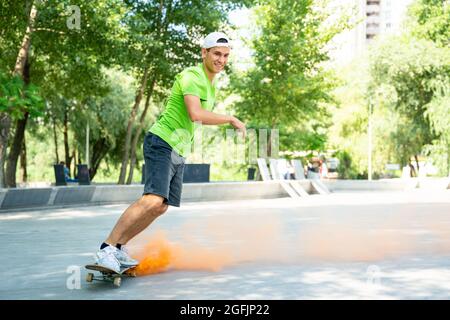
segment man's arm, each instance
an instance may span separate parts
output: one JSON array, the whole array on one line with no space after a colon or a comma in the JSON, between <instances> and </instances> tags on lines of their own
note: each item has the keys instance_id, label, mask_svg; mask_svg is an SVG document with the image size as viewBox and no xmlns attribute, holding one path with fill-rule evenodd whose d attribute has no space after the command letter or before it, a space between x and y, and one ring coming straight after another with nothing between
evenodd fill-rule
<instances>
[{"instance_id":1,"label":"man's arm","mask_svg":"<svg viewBox=\"0 0 450 320\"><path fill-rule=\"evenodd\" d=\"M184 100L190 119L194 122L200 122L206 125L214 125L227 124L231 122L233 116L218 114L214 113L206 110L201 107L200 98L196 96L192 95L185 95Z\"/></svg>"},{"instance_id":2,"label":"man's arm","mask_svg":"<svg viewBox=\"0 0 450 320\"><path fill-rule=\"evenodd\" d=\"M236 118L232 116L219 114L211 112L206 110L201 107L200 98L196 96L192 95L185 95L184 100L190 119L194 122L200 122L206 125L211 125L230 124L237 129L242 131L245 136L245 125L241 121Z\"/></svg>"}]
</instances>

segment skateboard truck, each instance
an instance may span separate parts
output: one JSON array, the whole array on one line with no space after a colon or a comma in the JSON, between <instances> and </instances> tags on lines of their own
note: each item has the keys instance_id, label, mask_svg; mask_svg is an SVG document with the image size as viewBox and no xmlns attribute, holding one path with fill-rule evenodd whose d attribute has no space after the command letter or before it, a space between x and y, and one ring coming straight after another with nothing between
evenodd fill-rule
<instances>
[{"instance_id":1,"label":"skateboard truck","mask_svg":"<svg viewBox=\"0 0 450 320\"><path fill-rule=\"evenodd\" d=\"M88 273L86 276L86 281L90 283L94 281L112 282L115 287L120 287L122 279L122 277L136 277L135 267L121 268L121 272L117 272L113 270L97 264L87 265L84 267L89 270L98 271L101 275L97 276L93 273Z\"/></svg>"}]
</instances>

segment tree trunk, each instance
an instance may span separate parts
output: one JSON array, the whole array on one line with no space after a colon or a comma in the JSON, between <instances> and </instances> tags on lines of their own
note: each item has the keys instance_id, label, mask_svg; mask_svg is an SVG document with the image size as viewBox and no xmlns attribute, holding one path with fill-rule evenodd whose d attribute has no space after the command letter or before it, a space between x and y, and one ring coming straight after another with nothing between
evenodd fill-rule
<instances>
[{"instance_id":1,"label":"tree trunk","mask_svg":"<svg viewBox=\"0 0 450 320\"><path fill-rule=\"evenodd\" d=\"M410 177L415 177L417 176L416 171L414 167L411 162L411 161L410 159L408 163L410 170Z\"/></svg>"},{"instance_id":2,"label":"tree trunk","mask_svg":"<svg viewBox=\"0 0 450 320\"><path fill-rule=\"evenodd\" d=\"M447 169L446 176L450 178L450 143L446 140L447 144L446 142L447 148Z\"/></svg>"},{"instance_id":3,"label":"tree trunk","mask_svg":"<svg viewBox=\"0 0 450 320\"><path fill-rule=\"evenodd\" d=\"M54 116L53 118L53 128L54 142L55 148L56 164L59 164L58 144L58 143L56 127L56 122Z\"/></svg>"},{"instance_id":4,"label":"tree trunk","mask_svg":"<svg viewBox=\"0 0 450 320\"><path fill-rule=\"evenodd\" d=\"M19 156L21 152L25 131L27 121L29 116L29 112L26 112L23 119L17 120L16 124L16 128L12 144L7 159L5 176L6 182L6 186L16 188L16 176L17 164Z\"/></svg>"},{"instance_id":5,"label":"tree trunk","mask_svg":"<svg viewBox=\"0 0 450 320\"><path fill-rule=\"evenodd\" d=\"M121 166L120 174L118 184L125 184L126 171L129 159L129 155L130 147L132 132L133 125L145 89L147 84L148 74L148 66L146 66L145 69L140 88L135 98L135 102L131 113L128 121L126 137L124 146L123 151L123 156Z\"/></svg>"},{"instance_id":6,"label":"tree trunk","mask_svg":"<svg viewBox=\"0 0 450 320\"><path fill-rule=\"evenodd\" d=\"M1 113L0 116L0 188L5 188L6 186L4 167L5 163L6 155L6 150L8 146L9 130L10 132L11 123L11 119L9 115L5 113Z\"/></svg>"},{"instance_id":7,"label":"tree trunk","mask_svg":"<svg viewBox=\"0 0 450 320\"><path fill-rule=\"evenodd\" d=\"M164 2L165 1L161 0L159 6L159 11L158 22L156 30L159 30L158 35L160 40L162 39L164 34L167 32L170 19L168 18L171 16L173 3L175 1L169 1L167 4L166 11L164 14ZM135 165L136 161L136 145L143 127L143 121L141 116L141 121L139 127L136 132L132 145L131 157L129 175L128 174L127 184L131 184ZM124 166L122 161L122 165L121 172L119 179L119 184L122 184L125 179L126 171L126 165L128 161L128 154L127 152L126 157L127 162ZM149 93L148 99L150 99L156 79L156 75L154 75ZM145 114L148 110L144 110L143 115L145 120ZM127 149L127 143L129 143L128 139L125 146ZM147 66L146 73L149 71ZM148 108L147 101L145 106ZM130 141L131 139L131 130L130 132ZM145 88L144 84L141 88ZM143 91L141 91L141 99L142 95ZM128 129L127 134L128 136Z\"/></svg>"},{"instance_id":8,"label":"tree trunk","mask_svg":"<svg viewBox=\"0 0 450 320\"><path fill-rule=\"evenodd\" d=\"M29 15L27 27L20 47L14 68L13 75L18 76L25 80L25 76L24 75L26 63L28 59L29 50L31 42L31 36L36 18L37 14L37 10L33 2L31 8ZM8 187L7 176L8 175L4 170L5 163L6 157L6 150L8 146L9 137L9 133L11 128L11 124L12 120L8 114L5 113L0 115L1 132L0 135L0 187ZM15 171L13 180L15 186Z\"/></svg>"},{"instance_id":9,"label":"tree trunk","mask_svg":"<svg viewBox=\"0 0 450 320\"><path fill-rule=\"evenodd\" d=\"M77 161L77 157L76 146L74 146L73 149L72 155L74 163L73 170L73 175L71 176L76 177L77 175L77 166L75 166L79 163L79 159ZM79 154L78 157L79 158ZM69 169L70 171L70 168Z\"/></svg>"},{"instance_id":10,"label":"tree trunk","mask_svg":"<svg viewBox=\"0 0 450 320\"><path fill-rule=\"evenodd\" d=\"M420 171L418 158L417 154L414 156L417 168L417 173L418 175Z\"/></svg>"},{"instance_id":11,"label":"tree trunk","mask_svg":"<svg viewBox=\"0 0 450 320\"><path fill-rule=\"evenodd\" d=\"M26 144L26 139L24 136L23 140L22 151L20 157L20 162L22 173L22 182L26 183L27 181L27 163Z\"/></svg>"},{"instance_id":12,"label":"tree trunk","mask_svg":"<svg viewBox=\"0 0 450 320\"><path fill-rule=\"evenodd\" d=\"M127 184L131 184L132 182L134 170L136 163L136 151L138 140L139 142L140 135L144 127L146 115L148 111L150 103L150 98L151 98L156 80L155 76L154 76L150 85L149 91L146 98L145 106L140 119L139 126L136 131L135 135L132 142L131 149L131 153L130 166L129 173L127 181Z\"/></svg>"},{"instance_id":13,"label":"tree trunk","mask_svg":"<svg viewBox=\"0 0 450 320\"><path fill-rule=\"evenodd\" d=\"M24 71L26 63L28 59L29 50L31 42L31 36L36 18L37 14L37 10L33 2L30 12L28 23L25 34L23 38L21 47L20 47L18 55L16 61L13 74L19 76L23 78Z\"/></svg>"},{"instance_id":14,"label":"tree trunk","mask_svg":"<svg viewBox=\"0 0 450 320\"><path fill-rule=\"evenodd\" d=\"M101 163L101 162L108 152L110 148L110 146L106 138L101 138L95 142L93 146L93 150L91 160L91 165L89 169L90 179L93 180Z\"/></svg>"},{"instance_id":15,"label":"tree trunk","mask_svg":"<svg viewBox=\"0 0 450 320\"><path fill-rule=\"evenodd\" d=\"M64 146L65 156L65 160L66 166L70 169L71 164L71 160L69 144L68 131L69 131L68 126L68 114L67 107L65 107L64 111L63 130Z\"/></svg>"},{"instance_id":16,"label":"tree trunk","mask_svg":"<svg viewBox=\"0 0 450 320\"><path fill-rule=\"evenodd\" d=\"M25 111L24 117L16 121L16 127L14 135L13 140L7 160L5 173L6 177L6 185L9 187L16 187L16 178L17 164L22 150L23 142L25 135L26 125L29 117L29 113ZM25 64L23 68L23 79L25 86L29 85L30 81L30 67L29 60L25 59Z\"/></svg>"}]
</instances>

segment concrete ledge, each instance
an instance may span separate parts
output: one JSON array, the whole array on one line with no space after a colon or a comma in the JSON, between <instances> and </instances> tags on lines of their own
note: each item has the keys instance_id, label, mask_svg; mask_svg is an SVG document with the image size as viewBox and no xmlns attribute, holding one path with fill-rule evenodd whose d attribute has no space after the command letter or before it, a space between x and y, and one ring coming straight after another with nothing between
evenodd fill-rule
<instances>
[{"instance_id":1,"label":"concrete ledge","mask_svg":"<svg viewBox=\"0 0 450 320\"><path fill-rule=\"evenodd\" d=\"M82 203L91 202L92 197L97 186L77 186L75 187L59 187L53 203L55 205L62 205Z\"/></svg>"},{"instance_id":2,"label":"concrete ledge","mask_svg":"<svg viewBox=\"0 0 450 320\"><path fill-rule=\"evenodd\" d=\"M449 178L412 178L408 179L386 179L369 181L367 180L320 180L332 191L373 191L405 190L418 188L425 189L445 190L450 188L450 182Z\"/></svg>"},{"instance_id":3,"label":"concrete ledge","mask_svg":"<svg viewBox=\"0 0 450 320\"><path fill-rule=\"evenodd\" d=\"M281 187L279 183L274 180L269 182L237 182L205 183L187 183L183 184L182 201L217 201L222 200L276 198L288 196ZM116 203L133 201L139 198L142 194L144 189L143 185L111 185L109 186L96 186L94 194L90 202L95 203ZM305 181L306 186L310 183Z\"/></svg>"},{"instance_id":4,"label":"concrete ledge","mask_svg":"<svg viewBox=\"0 0 450 320\"><path fill-rule=\"evenodd\" d=\"M0 189L0 212L10 212L15 209L36 209L50 207L56 207L121 203L130 203L138 199L143 193L144 185L115 185L96 184L88 186L69 186L45 188ZM207 201L239 200L254 199L267 199L285 197L289 197L289 195L278 181L253 181L249 182L222 182L200 183L187 183L183 184L182 202ZM321 180L330 191L376 191L403 190L419 188L442 190L449 187L449 180L445 178L438 179L426 178L418 179L396 179L369 181L365 180ZM316 194L310 180L296 180L309 194Z\"/></svg>"},{"instance_id":5,"label":"concrete ledge","mask_svg":"<svg viewBox=\"0 0 450 320\"><path fill-rule=\"evenodd\" d=\"M52 190L51 188L44 188L40 189L10 189L5 192L2 189L1 193L4 193L3 198L1 205L1 209L23 208L32 207L38 207L47 205L51 194Z\"/></svg>"},{"instance_id":6,"label":"concrete ledge","mask_svg":"<svg viewBox=\"0 0 450 320\"><path fill-rule=\"evenodd\" d=\"M95 203L114 203L129 202L133 201L137 199L142 195L144 187L143 185L99 185L95 187L95 191L90 202Z\"/></svg>"},{"instance_id":7,"label":"concrete ledge","mask_svg":"<svg viewBox=\"0 0 450 320\"><path fill-rule=\"evenodd\" d=\"M0 189L0 209L2 206L2 204L7 192L6 193L6 189Z\"/></svg>"},{"instance_id":8,"label":"concrete ledge","mask_svg":"<svg viewBox=\"0 0 450 320\"><path fill-rule=\"evenodd\" d=\"M285 197L289 196L277 181L268 181L266 182L239 182L217 183L187 183L183 185L182 201L212 201L235 200L258 199L265 199Z\"/></svg>"},{"instance_id":9,"label":"concrete ledge","mask_svg":"<svg viewBox=\"0 0 450 320\"><path fill-rule=\"evenodd\" d=\"M366 180L322 180L323 183L328 187L330 191L384 191L397 190L413 189L417 187L417 180L388 179L390 180L374 180L370 181Z\"/></svg>"},{"instance_id":10,"label":"concrete ledge","mask_svg":"<svg viewBox=\"0 0 450 320\"><path fill-rule=\"evenodd\" d=\"M7 212L12 210L26 208L35 209L50 207L60 207L78 205L93 205L119 203L130 203L136 200L143 194L144 185L91 185L89 186L67 186L47 188L13 189L0 189L0 200L4 198L3 203L0 202L0 212ZM200 183L187 183L183 184L183 188L182 201L188 202L195 201L241 200L248 199L261 199L285 197L289 196L277 181L270 181L268 182L222 182ZM310 182L305 180L301 182L307 190L310 190Z\"/></svg>"},{"instance_id":11,"label":"concrete ledge","mask_svg":"<svg viewBox=\"0 0 450 320\"><path fill-rule=\"evenodd\" d=\"M432 190L437 190L450 189L450 179L448 178L435 179L425 178L419 178L418 181L418 187L421 188Z\"/></svg>"}]
</instances>

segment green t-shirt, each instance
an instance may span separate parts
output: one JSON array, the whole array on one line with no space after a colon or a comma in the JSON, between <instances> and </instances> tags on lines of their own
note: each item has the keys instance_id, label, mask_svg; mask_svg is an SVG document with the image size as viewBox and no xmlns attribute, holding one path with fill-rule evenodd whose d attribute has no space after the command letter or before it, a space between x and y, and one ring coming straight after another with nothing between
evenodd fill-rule
<instances>
[{"instance_id":1,"label":"green t-shirt","mask_svg":"<svg viewBox=\"0 0 450 320\"><path fill-rule=\"evenodd\" d=\"M194 135L195 123L191 121L184 100L184 95L190 95L199 96L202 108L210 111L214 108L216 90L215 85L210 82L203 68L203 64L201 63L196 66L188 68L176 75L174 84L167 102L165 110L155 124L150 128L150 132L157 135L165 141L178 153L183 156L186 156L190 150Z\"/></svg>"}]
</instances>

